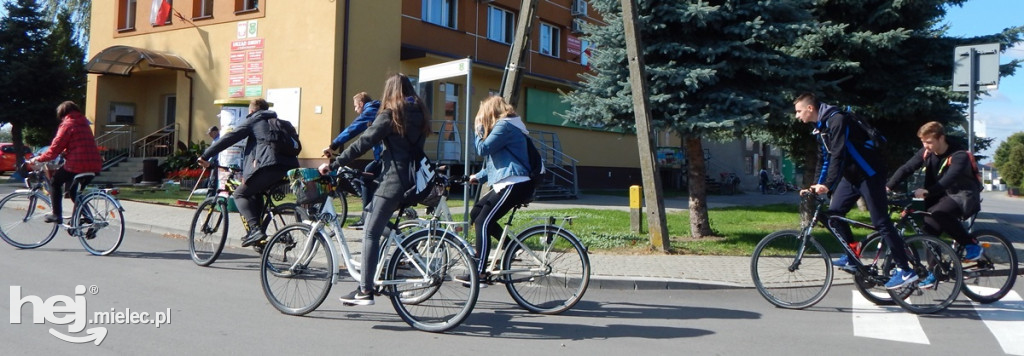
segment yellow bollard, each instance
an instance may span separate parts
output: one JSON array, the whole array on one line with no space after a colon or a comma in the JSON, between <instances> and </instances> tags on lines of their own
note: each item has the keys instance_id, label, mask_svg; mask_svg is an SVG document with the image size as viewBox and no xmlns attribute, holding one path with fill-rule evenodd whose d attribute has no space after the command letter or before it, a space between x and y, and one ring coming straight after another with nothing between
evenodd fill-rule
<instances>
[{"instance_id":1,"label":"yellow bollard","mask_svg":"<svg viewBox=\"0 0 1024 356\"><path fill-rule=\"evenodd\" d=\"M637 185L634 185L629 187L629 197L630 219L631 231L635 233L642 233L642 226L641 228L642 220L642 193L641 186Z\"/></svg>"}]
</instances>

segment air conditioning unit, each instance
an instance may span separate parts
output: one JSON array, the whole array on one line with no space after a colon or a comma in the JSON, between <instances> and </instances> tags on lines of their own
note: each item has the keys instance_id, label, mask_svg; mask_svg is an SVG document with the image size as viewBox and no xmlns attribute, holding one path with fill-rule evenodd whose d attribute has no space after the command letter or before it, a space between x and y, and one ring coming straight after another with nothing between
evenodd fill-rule
<instances>
[{"instance_id":1,"label":"air conditioning unit","mask_svg":"<svg viewBox=\"0 0 1024 356\"><path fill-rule=\"evenodd\" d=\"M573 0L570 10L571 16L576 17L584 17L587 13L587 3L583 0Z\"/></svg>"},{"instance_id":2,"label":"air conditioning unit","mask_svg":"<svg viewBox=\"0 0 1024 356\"><path fill-rule=\"evenodd\" d=\"M570 31L574 34L582 34L583 32L582 25L582 21L579 19L573 19L571 23L571 26Z\"/></svg>"}]
</instances>

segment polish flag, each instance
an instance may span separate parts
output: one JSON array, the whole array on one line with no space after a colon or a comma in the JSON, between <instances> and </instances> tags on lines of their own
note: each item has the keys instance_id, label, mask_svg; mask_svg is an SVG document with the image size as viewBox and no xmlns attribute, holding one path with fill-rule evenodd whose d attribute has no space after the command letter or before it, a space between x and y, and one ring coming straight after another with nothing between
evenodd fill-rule
<instances>
[{"instance_id":1,"label":"polish flag","mask_svg":"<svg viewBox=\"0 0 1024 356\"><path fill-rule=\"evenodd\" d=\"M165 24L169 18L172 7L169 0L153 0L151 10L151 23L155 26L161 26Z\"/></svg>"}]
</instances>

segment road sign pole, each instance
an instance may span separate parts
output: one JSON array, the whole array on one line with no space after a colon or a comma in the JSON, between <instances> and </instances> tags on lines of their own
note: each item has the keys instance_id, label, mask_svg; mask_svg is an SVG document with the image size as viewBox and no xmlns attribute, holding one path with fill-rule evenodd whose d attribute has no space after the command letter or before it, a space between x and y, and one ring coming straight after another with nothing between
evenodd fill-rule
<instances>
[{"instance_id":1,"label":"road sign pole","mask_svg":"<svg viewBox=\"0 0 1024 356\"><path fill-rule=\"evenodd\" d=\"M969 72L968 90L969 96L968 108L969 112L968 133L968 151L975 154L974 145L975 136L974 125L974 103L976 94L978 71L977 52L974 47L969 49L969 61L970 65Z\"/></svg>"}]
</instances>

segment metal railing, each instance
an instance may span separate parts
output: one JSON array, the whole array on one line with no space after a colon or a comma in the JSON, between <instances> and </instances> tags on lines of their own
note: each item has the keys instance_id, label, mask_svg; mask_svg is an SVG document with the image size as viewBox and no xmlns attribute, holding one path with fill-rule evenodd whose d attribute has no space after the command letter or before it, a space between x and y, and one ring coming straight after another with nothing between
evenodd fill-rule
<instances>
[{"instance_id":1,"label":"metal railing","mask_svg":"<svg viewBox=\"0 0 1024 356\"><path fill-rule=\"evenodd\" d=\"M166 126L150 134L136 140L132 144L131 157L138 157L142 158L153 157L167 157L174 153L177 133L177 122Z\"/></svg>"},{"instance_id":2,"label":"metal railing","mask_svg":"<svg viewBox=\"0 0 1024 356\"><path fill-rule=\"evenodd\" d=\"M116 126L108 125L109 131L95 138L98 148L103 159L103 167L106 168L130 156L132 149L132 144L135 131L134 126L124 125L120 125Z\"/></svg>"},{"instance_id":3,"label":"metal railing","mask_svg":"<svg viewBox=\"0 0 1024 356\"><path fill-rule=\"evenodd\" d=\"M560 150L557 133L533 130L530 135L544 160L546 171L543 180L538 184L536 194L537 198L551 198L555 197L574 198L579 198L578 175L578 161Z\"/></svg>"}]
</instances>

